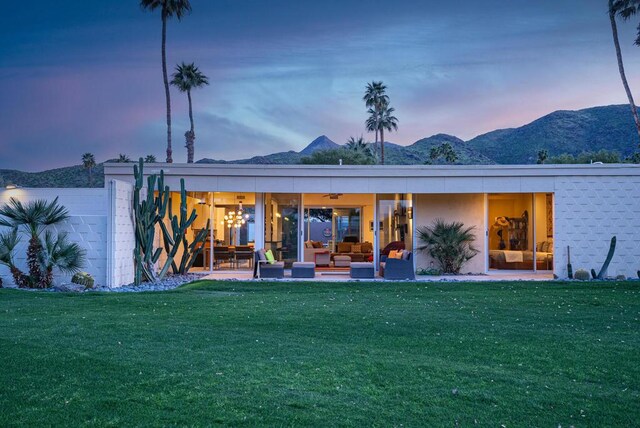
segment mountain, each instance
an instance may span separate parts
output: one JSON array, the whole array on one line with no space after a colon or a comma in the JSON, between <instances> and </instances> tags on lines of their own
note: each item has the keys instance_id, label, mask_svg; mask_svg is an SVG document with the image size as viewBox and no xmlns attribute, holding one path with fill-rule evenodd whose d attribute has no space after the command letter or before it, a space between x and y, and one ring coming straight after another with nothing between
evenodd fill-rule
<instances>
[{"instance_id":1,"label":"mountain","mask_svg":"<svg viewBox=\"0 0 640 428\"><path fill-rule=\"evenodd\" d=\"M611 105L574 111L556 111L519 128L497 130L476 137L467 142L467 146L500 164L520 164L535 163L537 159L537 152L545 148L550 156L566 153L575 155L585 151L596 151L602 149L618 151L624 158L633 153L638 145L638 137L628 105Z\"/></svg>"},{"instance_id":2,"label":"mountain","mask_svg":"<svg viewBox=\"0 0 640 428\"><path fill-rule=\"evenodd\" d=\"M32 173L5 169L0 169L0 186L4 187L9 184L16 184L22 187L33 187L54 188L59 187L68 188L89 187L88 171L80 165L73 166ZM93 170L91 187L104 187L104 171L103 164L99 163Z\"/></svg>"},{"instance_id":3,"label":"mountain","mask_svg":"<svg viewBox=\"0 0 640 428\"><path fill-rule=\"evenodd\" d=\"M458 164L529 164L537 162L537 151L545 149L551 157L565 153L576 155L586 151L597 151L603 149L617 152L623 157L633 154L638 145L638 138L628 105L612 105L573 111L556 111L518 128L502 129L480 135L466 142L452 135L438 134L418 140L407 147L385 141L385 163L391 165L423 164L429 159L430 149L448 142L458 154ZM88 185L88 173L80 165L35 173L29 173L13 170L0 170L0 187L12 183L25 187L84 187ZM196 163L235 164L299 164L302 158L318 151L343 147L322 134L299 152L289 151L230 161L203 158ZM94 170L93 187L104 187L103 164L98 164Z\"/></svg>"},{"instance_id":4,"label":"mountain","mask_svg":"<svg viewBox=\"0 0 640 428\"><path fill-rule=\"evenodd\" d=\"M317 151L333 149L340 147L341 146L334 142L324 135L322 135L314 140L302 150L299 152L291 151L275 153L264 156L256 156L251 158L232 161L217 160L205 158L197 161L196 163L223 163L246 164L299 164L303 156L307 156Z\"/></svg>"},{"instance_id":5,"label":"mountain","mask_svg":"<svg viewBox=\"0 0 640 428\"><path fill-rule=\"evenodd\" d=\"M431 149L445 143L449 143L454 149L458 156L458 164L494 164L495 162L478 151L471 148L464 141L457 137L445 134L438 134L430 137L419 140L408 146L400 146L393 144L385 143L385 163L392 164L424 164L429 158Z\"/></svg>"},{"instance_id":6,"label":"mountain","mask_svg":"<svg viewBox=\"0 0 640 428\"><path fill-rule=\"evenodd\" d=\"M315 152L321 150L326 150L335 149L340 147L340 145L334 142L324 135L322 135L314 140L306 147L298 153L301 155L306 156L310 155Z\"/></svg>"}]
</instances>

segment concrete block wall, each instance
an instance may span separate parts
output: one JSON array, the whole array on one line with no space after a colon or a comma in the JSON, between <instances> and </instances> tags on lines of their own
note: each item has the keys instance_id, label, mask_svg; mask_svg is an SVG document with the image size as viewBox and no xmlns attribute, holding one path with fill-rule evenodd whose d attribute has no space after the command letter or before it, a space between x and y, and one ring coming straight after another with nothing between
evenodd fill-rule
<instances>
[{"instance_id":1,"label":"concrete block wall","mask_svg":"<svg viewBox=\"0 0 640 428\"><path fill-rule=\"evenodd\" d=\"M70 215L67 220L57 225L50 226L51 230L67 233L70 241L77 243L85 249L87 262L83 270L92 274L98 284L106 284L107 274L107 218L106 214L107 194L106 189L66 188L61 189L55 188L18 188L0 191L0 205L4 205L13 197L24 203L39 199L53 200L56 196L60 204L66 207ZM26 249L29 237L23 235L15 254L15 260L18 266L26 271ZM13 284L13 279L7 267L0 265L0 276L5 284ZM55 271L54 282L69 282L70 276Z\"/></svg>"},{"instance_id":2,"label":"concrete block wall","mask_svg":"<svg viewBox=\"0 0 640 428\"><path fill-rule=\"evenodd\" d=\"M593 268L599 271L606 257L612 235L617 237L616 251L608 270L608 275L613 276L621 275L636 277L636 271L640 269L640 240L637 235L640 228L640 176L591 177L577 176L575 177L558 177L555 184L554 213L555 220L554 229L554 255L555 273L562 278L567 277L567 246L571 246L571 261L574 272L580 268L589 270Z\"/></svg>"},{"instance_id":3,"label":"concrete block wall","mask_svg":"<svg viewBox=\"0 0 640 428\"><path fill-rule=\"evenodd\" d=\"M111 180L107 183L109 195L109 211L108 232L109 240L107 252L108 256L108 271L107 286L116 287L133 282L134 276L134 268L133 253L135 245L134 224L134 218L132 205L133 197L133 184L118 180Z\"/></svg>"}]
</instances>

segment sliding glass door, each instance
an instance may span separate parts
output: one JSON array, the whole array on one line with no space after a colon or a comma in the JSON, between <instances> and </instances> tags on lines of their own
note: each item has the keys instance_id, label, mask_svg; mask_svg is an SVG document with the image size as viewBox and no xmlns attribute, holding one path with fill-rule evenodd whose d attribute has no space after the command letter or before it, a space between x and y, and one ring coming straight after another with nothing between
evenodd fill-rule
<instances>
[{"instance_id":1,"label":"sliding glass door","mask_svg":"<svg viewBox=\"0 0 640 428\"><path fill-rule=\"evenodd\" d=\"M265 193L265 248L271 250L277 260L285 262L285 267L290 268L293 262L298 261L299 241L299 220L300 194Z\"/></svg>"}]
</instances>

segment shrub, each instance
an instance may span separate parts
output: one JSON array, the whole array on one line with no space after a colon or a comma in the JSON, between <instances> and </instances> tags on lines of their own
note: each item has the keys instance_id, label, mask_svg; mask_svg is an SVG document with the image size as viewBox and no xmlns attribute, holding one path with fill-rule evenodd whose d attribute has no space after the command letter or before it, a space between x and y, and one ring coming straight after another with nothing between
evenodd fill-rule
<instances>
[{"instance_id":1,"label":"shrub","mask_svg":"<svg viewBox=\"0 0 640 428\"><path fill-rule=\"evenodd\" d=\"M590 278L590 273L587 271L583 269L578 269L574 274L574 278L581 281L588 281Z\"/></svg>"},{"instance_id":2,"label":"shrub","mask_svg":"<svg viewBox=\"0 0 640 428\"><path fill-rule=\"evenodd\" d=\"M436 219L431 226L420 227L417 229L418 235L418 239L424 244L418 247L418 250L425 251L438 262L443 273L451 273L455 274L459 273L463 265L477 254L478 250L473 247L473 243L476 238L473 232L474 227L465 227L462 222L455 222L448 223L441 219Z\"/></svg>"},{"instance_id":3,"label":"shrub","mask_svg":"<svg viewBox=\"0 0 640 428\"><path fill-rule=\"evenodd\" d=\"M85 272L79 272L75 274L74 274L71 280L71 282L77 284L85 286L87 288L93 288L94 284L94 278L89 273Z\"/></svg>"}]
</instances>

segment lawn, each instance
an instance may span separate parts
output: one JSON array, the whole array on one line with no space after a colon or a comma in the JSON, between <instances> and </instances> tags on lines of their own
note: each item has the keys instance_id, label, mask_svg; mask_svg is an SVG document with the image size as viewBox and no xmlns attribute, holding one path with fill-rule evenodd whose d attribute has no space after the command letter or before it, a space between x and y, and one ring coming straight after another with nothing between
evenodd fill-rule
<instances>
[{"instance_id":1,"label":"lawn","mask_svg":"<svg viewBox=\"0 0 640 428\"><path fill-rule=\"evenodd\" d=\"M0 425L106 425L361 426L548 426L637 426L640 416L640 282L576 283L288 283L198 282L172 292L127 294L68 294L0 290Z\"/></svg>"}]
</instances>

